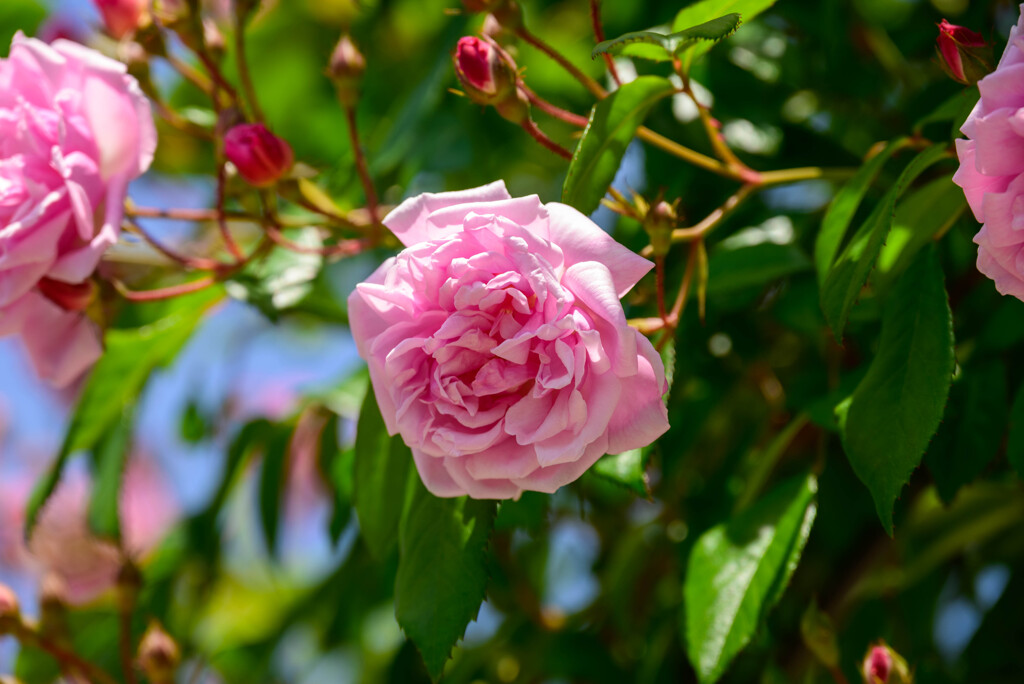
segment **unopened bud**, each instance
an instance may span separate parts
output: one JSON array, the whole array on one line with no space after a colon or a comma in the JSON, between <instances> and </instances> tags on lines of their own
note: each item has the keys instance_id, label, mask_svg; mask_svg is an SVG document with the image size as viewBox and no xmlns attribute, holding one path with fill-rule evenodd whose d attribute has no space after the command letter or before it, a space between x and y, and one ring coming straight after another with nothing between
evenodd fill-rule
<instances>
[{"instance_id":1,"label":"unopened bud","mask_svg":"<svg viewBox=\"0 0 1024 684\"><path fill-rule=\"evenodd\" d=\"M499 102L495 103L494 107L503 118L519 126L523 126L530 122L530 103L525 93L516 89L513 96L506 98Z\"/></svg>"},{"instance_id":2,"label":"unopened bud","mask_svg":"<svg viewBox=\"0 0 1024 684\"><path fill-rule=\"evenodd\" d=\"M20 609L18 600L16 595L12 589L4 584L0 584L0 635L4 635L9 633L15 629L20 622Z\"/></svg>"},{"instance_id":3,"label":"unopened bud","mask_svg":"<svg viewBox=\"0 0 1024 684\"><path fill-rule=\"evenodd\" d=\"M148 23L147 0L93 0L102 17L107 31L112 37L120 39L132 33L142 25Z\"/></svg>"},{"instance_id":4,"label":"unopened bud","mask_svg":"<svg viewBox=\"0 0 1024 684\"><path fill-rule=\"evenodd\" d=\"M939 34L937 41L937 49L943 70L955 80L964 85L972 85L992 71L992 52L991 47L980 34L961 26L953 25L944 19L938 24Z\"/></svg>"},{"instance_id":5,"label":"unopened bud","mask_svg":"<svg viewBox=\"0 0 1024 684\"><path fill-rule=\"evenodd\" d=\"M905 660L884 642L871 647L862 664L862 673L865 684L911 684L913 679Z\"/></svg>"},{"instance_id":6,"label":"unopened bud","mask_svg":"<svg viewBox=\"0 0 1024 684\"><path fill-rule=\"evenodd\" d=\"M643 218L643 225L651 242L653 254L657 256L666 256L670 250L672 234L678 223L678 200L671 204L659 198L649 210Z\"/></svg>"},{"instance_id":7,"label":"unopened bud","mask_svg":"<svg viewBox=\"0 0 1024 684\"><path fill-rule=\"evenodd\" d=\"M344 106L353 106L358 98L360 82L366 68L366 62L364 57L347 34L340 39L331 56L328 68L328 74L335 86L339 100Z\"/></svg>"},{"instance_id":8,"label":"unopened bud","mask_svg":"<svg viewBox=\"0 0 1024 684\"><path fill-rule=\"evenodd\" d=\"M155 684L161 684L173 682L180 660L180 651L176 643L157 621L152 621L147 629L139 645L138 656L139 665L149 680Z\"/></svg>"},{"instance_id":9,"label":"unopened bud","mask_svg":"<svg viewBox=\"0 0 1024 684\"><path fill-rule=\"evenodd\" d=\"M476 103L484 105L495 105L505 100L515 99L516 81L515 65L503 50L490 40L467 36L459 40L454 55L454 63L456 74L468 97Z\"/></svg>"},{"instance_id":10,"label":"unopened bud","mask_svg":"<svg viewBox=\"0 0 1024 684\"><path fill-rule=\"evenodd\" d=\"M95 298L97 289L93 281L89 280L82 283L68 283L44 277L37 284L37 288L42 295L66 311L85 311Z\"/></svg>"},{"instance_id":11,"label":"unopened bud","mask_svg":"<svg viewBox=\"0 0 1024 684\"><path fill-rule=\"evenodd\" d=\"M289 171L294 161L293 151L287 142L271 133L263 123L237 125L230 129L224 137L224 153L226 158L234 164L240 174L247 182L256 187L267 187L273 185Z\"/></svg>"}]
</instances>

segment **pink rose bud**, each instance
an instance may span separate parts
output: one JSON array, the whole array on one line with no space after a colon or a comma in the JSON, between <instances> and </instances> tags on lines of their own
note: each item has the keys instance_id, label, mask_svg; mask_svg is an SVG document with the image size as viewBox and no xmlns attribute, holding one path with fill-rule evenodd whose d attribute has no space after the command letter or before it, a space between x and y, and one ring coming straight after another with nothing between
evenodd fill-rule
<instances>
[{"instance_id":1,"label":"pink rose bud","mask_svg":"<svg viewBox=\"0 0 1024 684\"><path fill-rule=\"evenodd\" d=\"M37 288L42 295L66 311L85 311L93 300L96 293L95 284L91 281L86 281L82 283L68 283L44 277L37 283Z\"/></svg>"},{"instance_id":2,"label":"pink rose bud","mask_svg":"<svg viewBox=\"0 0 1024 684\"><path fill-rule=\"evenodd\" d=\"M359 93L359 85L366 68L366 60L348 35L344 35L339 41L331 56L328 68L328 74L334 83L340 100L343 105L350 106L355 104Z\"/></svg>"},{"instance_id":3,"label":"pink rose bud","mask_svg":"<svg viewBox=\"0 0 1024 684\"><path fill-rule=\"evenodd\" d=\"M264 124L258 123L237 125L228 131L224 139L224 151L226 158L234 164L240 174L247 182L256 187L266 187L274 184L291 169L294 159L292 150L288 143L271 133Z\"/></svg>"},{"instance_id":4,"label":"pink rose bud","mask_svg":"<svg viewBox=\"0 0 1024 684\"><path fill-rule=\"evenodd\" d=\"M457 45L454 58L456 73L468 96L473 100L481 104L493 104L508 97L513 89L516 79L513 66L506 62L501 54L493 44L477 37L468 36L460 39Z\"/></svg>"},{"instance_id":5,"label":"pink rose bud","mask_svg":"<svg viewBox=\"0 0 1024 684\"><path fill-rule=\"evenodd\" d=\"M964 27L955 25L944 19L938 24L939 34L936 42L942 68L955 80L965 85L972 85L992 71L991 62L991 48L981 35Z\"/></svg>"},{"instance_id":6,"label":"pink rose bud","mask_svg":"<svg viewBox=\"0 0 1024 684\"><path fill-rule=\"evenodd\" d=\"M879 642L876 646L871 647L862 664L862 673L865 684L910 684L913 680L905 660L889 646L883 642Z\"/></svg>"},{"instance_id":7,"label":"pink rose bud","mask_svg":"<svg viewBox=\"0 0 1024 684\"><path fill-rule=\"evenodd\" d=\"M156 684L174 681L175 672L180 662L180 651L177 645L168 633L154 620L147 629L141 641L138 652L138 658L139 666L150 680Z\"/></svg>"},{"instance_id":8,"label":"pink rose bud","mask_svg":"<svg viewBox=\"0 0 1024 684\"><path fill-rule=\"evenodd\" d=\"M101 14L108 33L115 38L120 39L133 32L142 24L147 12L147 0L94 0L94 3Z\"/></svg>"}]
</instances>

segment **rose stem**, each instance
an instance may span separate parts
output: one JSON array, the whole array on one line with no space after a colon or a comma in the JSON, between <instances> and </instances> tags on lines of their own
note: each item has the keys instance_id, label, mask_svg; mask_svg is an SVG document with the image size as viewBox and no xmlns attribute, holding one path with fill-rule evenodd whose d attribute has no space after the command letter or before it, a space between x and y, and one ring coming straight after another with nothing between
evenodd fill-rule
<instances>
[{"instance_id":1,"label":"rose stem","mask_svg":"<svg viewBox=\"0 0 1024 684\"><path fill-rule=\"evenodd\" d=\"M235 31L235 48L239 77L248 102L251 108L254 119L259 122L264 121L264 116L259 104L253 81L250 73L245 50L245 34L246 22L242 12L236 11L235 16L236 20Z\"/></svg>"},{"instance_id":2,"label":"rose stem","mask_svg":"<svg viewBox=\"0 0 1024 684\"><path fill-rule=\"evenodd\" d=\"M372 225L372 240L374 244L379 243L381 238L381 226L378 207L378 199L372 178L369 172L367 161L358 134L356 109L354 104L344 105L350 141L355 159L357 171L363 186Z\"/></svg>"},{"instance_id":3,"label":"rose stem","mask_svg":"<svg viewBox=\"0 0 1024 684\"><path fill-rule=\"evenodd\" d=\"M148 302L169 299L197 292L208 288L216 283L217 279L212 276L202 278L178 285L159 289L140 291L134 291L127 288L124 284L117 280L112 281L115 288L125 299L135 302Z\"/></svg>"},{"instance_id":4,"label":"rose stem","mask_svg":"<svg viewBox=\"0 0 1024 684\"><path fill-rule=\"evenodd\" d=\"M591 16L595 37L598 43L603 42L605 38L600 16L599 0L590 0L590 6ZM612 56L606 53L603 56L609 72L618 87L622 85Z\"/></svg>"},{"instance_id":5,"label":"rose stem","mask_svg":"<svg viewBox=\"0 0 1024 684\"><path fill-rule=\"evenodd\" d=\"M137 234L158 251L171 260L189 268L214 271L222 268L226 265L216 260L199 257L192 257L179 254L167 247L139 225L129 219L125 220L131 231Z\"/></svg>"},{"instance_id":6,"label":"rose stem","mask_svg":"<svg viewBox=\"0 0 1024 684\"><path fill-rule=\"evenodd\" d=\"M566 159L571 160L573 156L571 152L552 140L530 119L526 119L522 125L523 129L528 133L543 146L549 150Z\"/></svg>"}]
</instances>

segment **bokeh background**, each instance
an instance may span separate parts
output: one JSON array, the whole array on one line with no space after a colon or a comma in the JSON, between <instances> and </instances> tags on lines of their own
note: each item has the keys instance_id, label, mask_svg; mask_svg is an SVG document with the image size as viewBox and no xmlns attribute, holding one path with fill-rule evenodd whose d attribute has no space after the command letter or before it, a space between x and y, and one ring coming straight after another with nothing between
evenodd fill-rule
<instances>
[{"instance_id":1,"label":"bokeh background","mask_svg":"<svg viewBox=\"0 0 1024 684\"><path fill-rule=\"evenodd\" d=\"M771 436L801 411L825 427L801 435L780 467L795 471L804 454L827 450L818 521L790 592L725 680L785 681L795 672L815 675L799 636L799 616L811 597L838 612L844 671L857 682L856 664L871 641L885 637L916 667L921 681L1021 681L1019 600L1024 596L1023 529L1001 481L975 484L946 512L934 496L897 515L897 541L884 537L867 492L850 470L815 401L828 392L821 359L829 354L808 253L834 184L819 180L764 191L734 215L712 241L708 315L703 325L692 314L680 332L673 426L651 468L655 497L649 502L592 477L549 498L528 496L499 515L490 593L446 682L683 682L692 677L680 641L678 572L695 537L733 504L744 471ZM211 314L174 364L154 375L141 401L123 511L129 543L145 558L170 558L163 619L193 655L184 673L208 682L413 682L426 678L414 647L404 639L393 616L389 564L375 565L312 456L294 458L279 550L272 554L259 533L255 473L240 481L219 521L222 543L211 575L191 585L188 554L173 555L191 519L203 511L224 477L224 455L239 426L259 418L292 424L309 401L323 402L343 417L338 438L350 445L366 378L344 323L344 298L383 256L368 254L327 266L315 285L337 316L296 311L272 321L250 304L231 300ZM513 195L536 193L545 201L558 199L566 165L498 116L458 96L449 58L459 37L477 30L481 18L449 13L451 0L281 0L267 5L251 29L251 64L267 119L343 207L363 202L340 112L323 68L342 30L350 30L369 61L359 112L372 171L388 205L419 192L473 187L502 177ZM1012 2L941 0L857 0L812 3L782 0L698 64L693 74L732 146L756 169L856 165L874 143L908 132L915 122L962 89L942 75L934 57L935 24L944 17L984 33L1000 48L1020 12ZM89 606L83 619L102 632L112 568L110 557L83 538L88 469L77 462L43 525L50 537L26 549L20 538L21 510L32 483L57 451L75 394L39 385L16 339L2 339L0 357L0 581L15 587L30 612L47 571L66 578L71 601ZM964 214L943 244L951 294L969 303L958 315L958 339L973 340L1006 375L1005 403L1024 369L1011 363L1024 340L1024 306L1001 298L972 272L974 219ZM207 207L214 192L209 149L164 127L154 169L131 186L131 200L146 207ZM697 221L731 194L726 183L634 142L615 183L621 189L683 198L683 215ZM63 35L113 52L88 0L1 0L0 45L17 30L46 37ZM602 62L589 59L593 40L585 1L523 0L529 26L589 73L604 79ZM566 109L585 114L592 102L586 91L535 50L522 45L515 54L529 87ZM602 4L607 36L671 23L679 2L607 0ZM707 149L692 103L680 95L654 111L647 125L697 149ZM882 554L901 576L848 602L850 571ZM201 120L201 98L157 61L153 75L167 99ZM628 246L640 249L647 241L639 226L602 208L593 218ZM197 237L198 226L162 221L145 224L168 243L184 245ZM548 134L571 147L573 130L563 123L538 117ZM13 669L17 647L0 638L0 673ZM966 537L937 548L931 541L944 526ZM973 537L979 509L998 523ZM947 123L925 129L935 141L953 136ZM855 326L878 328L870 303ZM623 61L624 75L658 69ZM141 248L127 243L119 252L128 262ZM681 277L682 256L668 277ZM924 473L911 489L928 487Z\"/></svg>"}]
</instances>

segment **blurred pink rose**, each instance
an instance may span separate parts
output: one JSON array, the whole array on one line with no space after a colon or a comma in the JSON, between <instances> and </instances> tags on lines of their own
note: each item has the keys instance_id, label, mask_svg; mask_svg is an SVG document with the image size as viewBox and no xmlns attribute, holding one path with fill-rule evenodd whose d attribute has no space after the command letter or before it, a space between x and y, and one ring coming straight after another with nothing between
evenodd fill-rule
<instances>
[{"instance_id":1,"label":"blurred pink rose","mask_svg":"<svg viewBox=\"0 0 1024 684\"><path fill-rule=\"evenodd\" d=\"M109 34L115 38L120 39L133 32L139 27L148 10L149 0L92 0L100 13Z\"/></svg>"},{"instance_id":2,"label":"blurred pink rose","mask_svg":"<svg viewBox=\"0 0 1024 684\"><path fill-rule=\"evenodd\" d=\"M423 482L436 496L517 497L525 490L551 492L576 479L605 453L617 453L649 444L668 429L667 414L661 398L666 388L663 363L647 339L628 326L619 300L653 265L619 244L581 213L561 203L542 204L536 195L512 199L501 181L474 190L417 196L402 203L384 221L407 248L385 263L348 298L351 326L360 354L367 360L376 397L390 434L399 433L411 448Z\"/></svg>"},{"instance_id":3,"label":"blurred pink rose","mask_svg":"<svg viewBox=\"0 0 1024 684\"><path fill-rule=\"evenodd\" d=\"M0 59L0 336L20 333L40 376L61 387L77 379L102 353L96 330L78 311L64 309L69 299L52 299L37 287L43 278L73 286L84 284L94 271L103 252L118 239L127 184L149 167L157 141L149 104L124 66L74 42L58 40L51 45L17 34L7 59Z\"/></svg>"},{"instance_id":4,"label":"blurred pink rose","mask_svg":"<svg viewBox=\"0 0 1024 684\"><path fill-rule=\"evenodd\" d=\"M977 268L993 280L999 292L1024 300L1024 187L1024 16L1017 25L1011 29L1008 45L995 71L978 82L980 100L961 129L968 139L955 141L961 166L952 179L962 188L976 219L984 224L973 240L979 245Z\"/></svg>"},{"instance_id":5,"label":"blurred pink rose","mask_svg":"<svg viewBox=\"0 0 1024 684\"><path fill-rule=\"evenodd\" d=\"M21 534L27 498L34 482L27 477L0 485L0 563L6 566L30 570L39 574L54 573L66 581L69 601L74 604L87 603L114 586L120 565L120 551L115 547L91 536L85 523L91 488L87 477L77 472L68 475L44 510L29 544L25 545ZM155 547L179 517L180 509L159 467L147 458L132 458L127 471L121 497L122 530L125 550L135 558L144 555Z\"/></svg>"}]
</instances>

